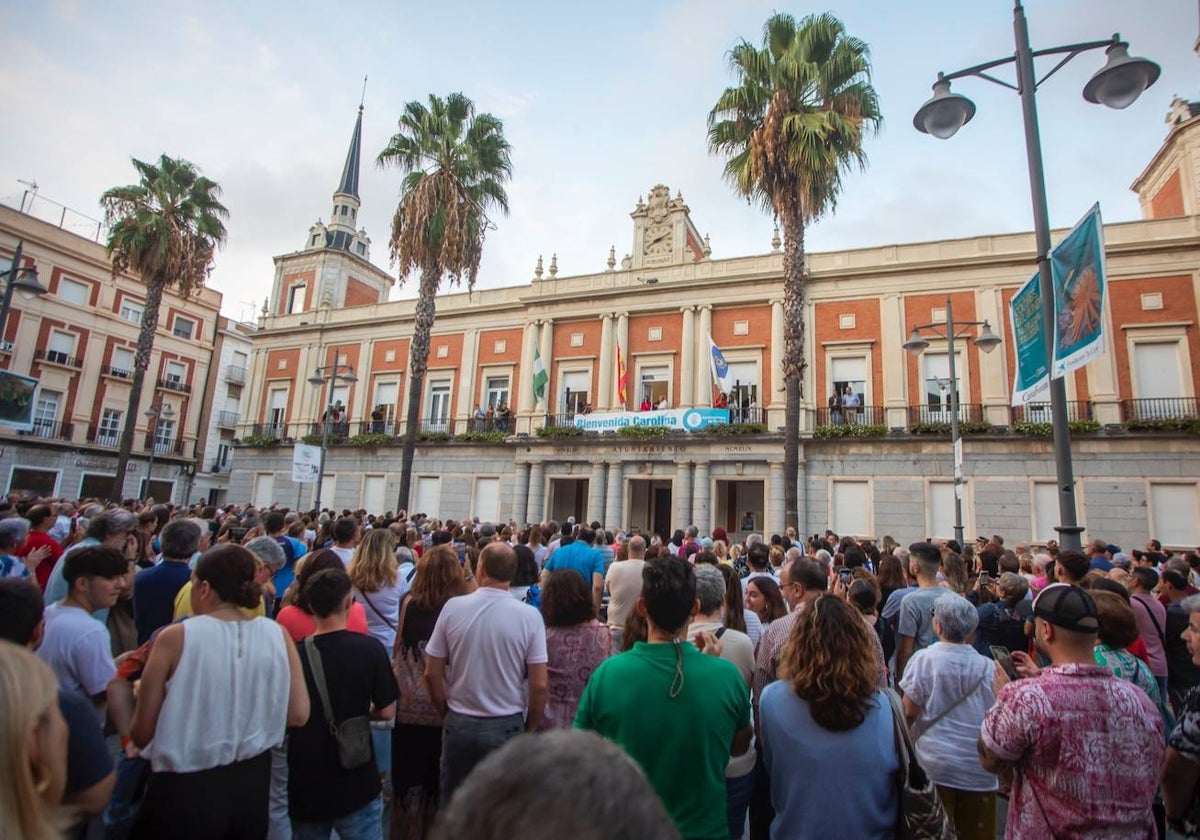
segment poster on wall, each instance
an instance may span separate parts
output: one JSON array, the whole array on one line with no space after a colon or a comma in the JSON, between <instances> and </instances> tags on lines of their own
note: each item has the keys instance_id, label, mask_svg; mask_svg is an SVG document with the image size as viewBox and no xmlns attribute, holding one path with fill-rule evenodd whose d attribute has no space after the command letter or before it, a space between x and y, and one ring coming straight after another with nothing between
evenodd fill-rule
<instances>
[{"instance_id":1,"label":"poster on wall","mask_svg":"<svg viewBox=\"0 0 1200 840\"><path fill-rule=\"evenodd\" d=\"M33 413L35 404L35 394L39 380L5 371L0 371L0 426L21 431L32 431L34 427Z\"/></svg>"},{"instance_id":2,"label":"poster on wall","mask_svg":"<svg viewBox=\"0 0 1200 840\"><path fill-rule=\"evenodd\" d=\"M1052 373L1055 379L1083 366L1103 353L1103 308L1106 284L1103 233L1099 204L1095 204L1068 235L1053 250L1050 257L1055 299L1054 347Z\"/></svg>"}]
</instances>

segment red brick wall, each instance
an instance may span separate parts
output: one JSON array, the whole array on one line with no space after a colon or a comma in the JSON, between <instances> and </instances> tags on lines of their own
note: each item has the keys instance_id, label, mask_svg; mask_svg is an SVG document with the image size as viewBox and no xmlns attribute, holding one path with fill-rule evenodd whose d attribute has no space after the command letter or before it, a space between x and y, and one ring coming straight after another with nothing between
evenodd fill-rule
<instances>
[{"instance_id":1,"label":"red brick wall","mask_svg":"<svg viewBox=\"0 0 1200 840\"><path fill-rule=\"evenodd\" d=\"M1180 217L1185 215L1180 172L1176 169L1150 200L1150 218L1155 219L1174 217Z\"/></svg>"},{"instance_id":2,"label":"red brick wall","mask_svg":"<svg viewBox=\"0 0 1200 840\"><path fill-rule=\"evenodd\" d=\"M1191 277L1186 275L1138 279L1125 279L1110 282L1108 287L1109 301L1115 333L1109 342L1110 351L1116 354L1119 396L1123 399L1133 398L1130 373L1130 360L1126 343L1127 331L1122 329L1122 325L1141 324L1191 322L1184 330L1187 340L1193 376L1200 372L1200 336L1197 332L1196 319L1196 300ZM1161 292L1163 309L1143 311L1141 307L1141 295L1148 292Z\"/></svg>"},{"instance_id":3,"label":"red brick wall","mask_svg":"<svg viewBox=\"0 0 1200 840\"><path fill-rule=\"evenodd\" d=\"M369 305L380 302L381 295L372 287L350 276L347 280L347 288L345 302L346 307Z\"/></svg>"},{"instance_id":4,"label":"red brick wall","mask_svg":"<svg viewBox=\"0 0 1200 840\"><path fill-rule=\"evenodd\" d=\"M904 301L904 317L903 334L906 339L915 325L932 323L932 310L945 308L947 299L945 294L905 296ZM965 360L968 368L966 375L969 391L961 397L964 403L979 404L981 400L979 365L979 352L972 342L963 347L956 343L959 358ZM920 357L905 353L909 401L910 406L922 404L925 391L923 364ZM961 321L978 320L973 292L968 291L951 294L955 320ZM958 371L959 380L964 379L964 372ZM932 340L932 332L926 332L925 337Z\"/></svg>"},{"instance_id":5,"label":"red brick wall","mask_svg":"<svg viewBox=\"0 0 1200 840\"><path fill-rule=\"evenodd\" d=\"M808 360L813 369L813 378L816 393L809 396L816 405L823 406L832 392L828 379L825 344L829 342L860 341L874 341L869 347L869 361L871 374L872 392L861 397L863 404L878 406L883 404L882 344L880 302L877 298L817 303L814 308L815 323L808 326L814 331L816 358ZM855 327L851 329L840 329L840 316L851 314L855 316Z\"/></svg>"}]
</instances>

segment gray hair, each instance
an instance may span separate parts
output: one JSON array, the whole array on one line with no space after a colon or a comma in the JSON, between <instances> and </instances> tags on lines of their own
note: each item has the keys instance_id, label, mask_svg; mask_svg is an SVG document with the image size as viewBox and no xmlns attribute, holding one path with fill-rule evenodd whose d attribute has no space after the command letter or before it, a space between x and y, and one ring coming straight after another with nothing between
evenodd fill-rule
<instances>
[{"instance_id":1,"label":"gray hair","mask_svg":"<svg viewBox=\"0 0 1200 840\"><path fill-rule=\"evenodd\" d=\"M0 547L19 548L28 535L31 524L29 520L19 517L10 517L0 521Z\"/></svg>"},{"instance_id":2,"label":"gray hair","mask_svg":"<svg viewBox=\"0 0 1200 840\"><path fill-rule=\"evenodd\" d=\"M787 549L785 553L785 561L790 560L796 560L803 556L799 548L794 546Z\"/></svg>"},{"instance_id":3,"label":"gray hair","mask_svg":"<svg viewBox=\"0 0 1200 840\"><path fill-rule=\"evenodd\" d=\"M1048 553L1040 552L1033 555L1032 561L1032 565L1035 571L1045 571L1052 560L1051 556Z\"/></svg>"},{"instance_id":4,"label":"gray hair","mask_svg":"<svg viewBox=\"0 0 1200 840\"><path fill-rule=\"evenodd\" d=\"M695 566L696 596L700 603L699 612L704 615L710 615L718 611L723 604L725 593L725 582L724 575L717 567L705 564Z\"/></svg>"},{"instance_id":5,"label":"gray hair","mask_svg":"<svg viewBox=\"0 0 1200 840\"><path fill-rule=\"evenodd\" d=\"M1018 573L1006 572L1000 576L998 583L999 588L1003 595L1005 600L1014 604L1024 598L1029 590L1028 580Z\"/></svg>"},{"instance_id":6,"label":"gray hair","mask_svg":"<svg viewBox=\"0 0 1200 840\"><path fill-rule=\"evenodd\" d=\"M202 526L196 520L188 519L174 519L164 525L159 535L162 557L173 559L189 559L198 550L202 536Z\"/></svg>"},{"instance_id":7,"label":"gray hair","mask_svg":"<svg viewBox=\"0 0 1200 840\"><path fill-rule=\"evenodd\" d=\"M933 607L933 618L938 622L940 630L938 636L943 641L953 643L964 643L978 627L978 614L975 606L958 594L949 593L937 598Z\"/></svg>"},{"instance_id":8,"label":"gray hair","mask_svg":"<svg viewBox=\"0 0 1200 840\"><path fill-rule=\"evenodd\" d=\"M1195 595L1185 598L1179 603L1182 610L1188 613L1193 613L1200 612L1200 595Z\"/></svg>"},{"instance_id":9,"label":"gray hair","mask_svg":"<svg viewBox=\"0 0 1200 840\"><path fill-rule=\"evenodd\" d=\"M819 549L815 555L815 559L827 566L831 565L833 561L832 555L826 549Z\"/></svg>"},{"instance_id":10,"label":"gray hair","mask_svg":"<svg viewBox=\"0 0 1200 840\"><path fill-rule=\"evenodd\" d=\"M260 536L247 543L244 547L258 558L266 567L277 570L286 564L286 557L282 548L271 536Z\"/></svg>"},{"instance_id":11,"label":"gray hair","mask_svg":"<svg viewBox=\"0 0 1200 840\"><path fill-rule=\"evenodd\" d=\"M894 549L893 554L900 562L902 567L907 573L908 567L908 562L910 557L910 553L908 547L898 546Z\"/></svg>"},{"instance_id":12,"label":"gray hair","mask_svg":"<svg viewBox=\"0 0 1200 840\"><path fill-rule=\"evenodd\" d=\"M747 550L754 545L763 543L763 538L761 534L749 534L745 540L745 547Z\"/></svg>"}]
</instances>

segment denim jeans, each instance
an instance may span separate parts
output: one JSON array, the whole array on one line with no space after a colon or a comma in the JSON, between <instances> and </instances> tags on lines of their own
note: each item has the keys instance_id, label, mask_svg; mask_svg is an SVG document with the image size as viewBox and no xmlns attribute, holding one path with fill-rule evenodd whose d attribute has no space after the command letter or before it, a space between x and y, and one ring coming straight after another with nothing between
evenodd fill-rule
<instances>
[{"instance_id":1,"label":"denim jeans","mask_svg":"<svg viewBox=\"0 0 1200 840\"><path fill-rule=\"evenodd\" d=\"M754 784L754 769L748 773L738 778L726 778L727 798L727 815L730 840L741 840L745 834L747 813Z\"/></svg>"},{"instance_id":2,"label":"denim jeans","mask_svg":"<svg viewBox=\"0 0 1200 840\"><path fill-rule=\"evenodd\" d=\"M493 718L472 717L448 710L443 727L443 745L440 769L440 800L445 806L456 789L478 763L492 751L523 732L524 728L524 719L522 714Z\"/></svg>"},{"instance_id":3,"label":"denim jeans","mask_svg":"<svg viewBox=\"0 0 1200 840\"><path fill-rule=\"evenodd\" d=\"M324 823L307 823L292 820L292 837L296 840L329 840L332 831L336 831L340 840L382 840L382 799L377 796L369 803L358 810L336 820Z\"/></svg>"},{"instance_id":4,"label":"denim jeans","mask_svg":"<svg viewBox=\"0 0 1200 840\"><path fill-rule=\"evenodd\" d=\"M283 743L271 749L271 774L268 807L268 820L269 824L267 840L292 840L291 823L288 814L288 778L287 743L286 738Z\"/></svg>"},{"instance_id":5,"label":"denim jeans","mask_svg":"<svg viewBox=\"0 0 1200 840\"><path fill-rule=\"evenodd\" d=\"M129 835L136 813L134 805L141 797L146 780L150 772L149 762L139 757L130 760L122 750L118 755L116 769L116 780L111 797L103 816L106 840L123 840Z\"/></svg>"}]
</instances>

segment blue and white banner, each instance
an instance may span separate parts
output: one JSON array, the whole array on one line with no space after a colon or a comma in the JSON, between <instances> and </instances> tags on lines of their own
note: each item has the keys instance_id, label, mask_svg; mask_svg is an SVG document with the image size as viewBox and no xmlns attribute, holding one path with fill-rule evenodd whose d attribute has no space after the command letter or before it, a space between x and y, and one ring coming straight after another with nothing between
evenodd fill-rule
<instances>
[{"instance_id":1,"label":"blue and white banner","mask_svg":"<svg viewBox=\"0 0 1200 840\"><path fill-rule=\"evenodd\" d=\"M702 431L706 426L716 424L726 424L730 422L729 411L724 409L697 408L634 412L614 412L578 414L573 418L573 426L588 431L614 431L618 429L630 427L659 427L690 432Z\"/></svg>"},{"instance_id":2,"label":"blue and white banner","mask_svg":"<svg viewBox=\"0 0 1200 840\"><path fill-rule=\"evenodd\" d=\"M727 392L729 389L728 379L729 369L728 365L721 351L714 342L710 331L707 337L710 345L710 365L714 381L717 383L723 392Z\"/></svg>"},{"instance_id":3,"label":"blue and white banner","mask_svg":"<svg viewBox=\"0 0 1200 840\"><path fill-rule=\"evenodd\" d=\"M1014 345L1016 366L1013 382L1012 405L1018 407L1037 400L1048 400L1049 380L1047 373L1048 357L1046 347L1039 281L1039 276L1036 272L1031 279L1014 295L1009 304L1009 314Z\"/></svg>"},{"instance_id":4,"label":"blue and white banner","mask_svg":"<svg viewBox=\"0 0 1200 840\"><path fill-rule=\"evenodd\" d=\"M321 450L320 446L301 444L294 444L292 468L292 480L297 483L309 484L317 481L320 470L320 458Z\"/></svg>"},{"instance_id":5,"label":"blue and white banner","mask_svg":"<svg viewBox=\"0 0 1200 840\"><path fill-rule=\"evenodd\" d=\"M1106 289L1104 240L1100 208L1096 203L1068 235L1053 250L1050 257L1054 290L1055 315L1052 376L1057 379L1099 357L1104 351L1103 328L1103 308Z\"/></svg>"}]
</instances>

